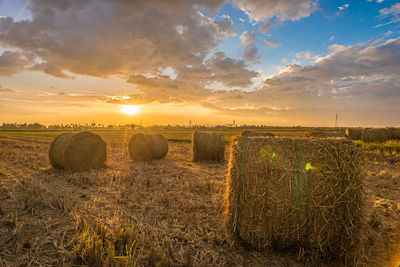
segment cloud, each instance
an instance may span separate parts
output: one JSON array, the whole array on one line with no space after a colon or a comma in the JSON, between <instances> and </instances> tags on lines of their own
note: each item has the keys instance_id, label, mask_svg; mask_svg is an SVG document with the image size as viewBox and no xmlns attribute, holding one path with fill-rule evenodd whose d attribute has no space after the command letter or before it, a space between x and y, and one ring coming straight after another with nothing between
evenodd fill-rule
<instances>
[{"instance_id":1,"label":"cloud","mask_svg":"<svg viewBox=\"0 0 400 267\"><path fill-rule=\"evenodd\" d=\"M228 0L190 0L186 1L140 0L136 1L120 0L111 1L105 0L65 1L31 0L29 7L33 20L25 21L15 21L11 17L0 18L0 38L2 45L12 47L30 55L29 60L23 60L21 54L15 54L12 60L8 60L6 64L2 64L0 75L10 75L26 69L42 72L60 78L71 79L74 75L86 75L105 78L116 75L127 80L131 77L151 75L158 77L161 70L171 67L174 71L179 83L205 90L209 83L207 79L228 86L239 87L252 85L251 79L258 74L247 69L246 62L235 61L225 57L219 61L233 63L235 73L238 65L245 75L234 76L220 73L219 64L209 59L210 55L218 53L217 48L222 39L235 35L233 21L228 15L214 16ZM233 4L247 13L253 21L263 21L263 25L272 27L286 20L296 20L310 15L317 7L317 3L311 0L289 1L262 1L238 0ZM244 61L257 61L261 59L256 44L257 40L253 32L246 32L241 35ZM276 47L280 44L271 38L263 42L269 46ZM13 23L12 31L8 30Z\"/></svg>"},{"instance_id":2,"label":"cloud","mask_svg":"<svg viewBox=\"0 0 400 267\"><path fill-rule=\"evenodd\" d=\"M320 58L318 57L320 56L316 54L311 52L299 52L301 53L297 53L296 56L298 58L314 59Z\"/></svg>"},{"instance_id":3,"label":"cloud","mask_svg":"<svg viewBox=\"0 0 400 267\"><path fill-rule=\"evenodd\" d=\"M0 76L10 76L19 72L25 69L25 67L33 62L32 57L29 53L16 51L5 51L4 53L0 55Z\"/></svg>"},{"instance_id":4,"label":"cloud","mask_svg":"<svg viewBox=\"0 0 400 267\"><path fill-rule=\"evenodd\" d=\"M224 53L218 52L211 59L207 61L207 65L210 66L213 71L213 74L211 78L213 81L220 82L226 87L237 87L244 88L248 87L252 85L251 79L258 77L258 72L247 70L245 61L238 60L227 57Z\"/></svg>"},{"instance_id":5,"label":"cloud","mask_svg":"<svg viewBox=\"0 0 400 267\"><path fill-rule=\"evenodd\" d=\"M272 90L275 92L304 92L308 91L324 95L330 95L333 90L335 96L346 96L371 94L377 96L382 96L389 91L393 93L395 89L400 87L396 84L400 79L400 71L396 66L395 62L399 62L400 58L400 37L378 45L362 44L350 47L344 50L340 50L317 61L314 65L310 65L302 67L298 65L290 65L280 74L264 81L264 90ZM381 92L378 88L384 88Z\"/></svg>"},{"instance_id":6,"label":"cloud","mask_svg":"<svg viewBox=\"0 0 400 267\"><path fill-rule=\"evenodd\" d=\"M0 93L9 93L16 92L14 89L6 87L0 84Z\"/></svg>"},{"instance_id":7,"label":"cloud","mask_svg":"<svg viewBox=\"0 0 400 267\"><path fill-rule=\"evenodd\" d=\"M281 59L281 62L286 63L288 62L288 58L285 57Z\"/></svg>"},{"instance_id":8,"label":"cloud","mask_svg":"<svg viewBox=\"0 0 400 267\"><path fill-rule=\"evenodd\" d=\"M40 70L57 77L69 78L64 72L101 77L107 77L111 75L122 75L126 77L147 73L157 73L160 68L172 67L179 75L186 71L186 66L191 65L198 69L204 68L203 63L207 55L215 50L221 38L234 35L232 19L226 16L214 19L203 14L203 10L215 13L225 2L221 0L211 1L192 0L183 2L176 0L167 2L160 0L144 1L134 1L118 0L114 1L100 0L76 1L60 1L32 0L29 7L33 15L33 20L16 22L11 18L0 19L0 40L3 40L3 45L10 46L32 53L39 58L41 63L33 67L34 70ZM12 30L5 36L9 27L14 22Z\"/></svg>"},{"instance_id":9,"label":"cloud","mask_svg":"<svg viewBox=\"0 0 400 267\"><path fill-rule=\"evenodd\" d=\"M255 44L257 40L254 34L247 31L245 31L241 34L240 38L243 48L243 57L245 60L252 61L259 61L260 59L260 55L258 54L258 50Z\"/></svg>"},{"instance_id":10,"label":"cloud","mask_svg":"<svg viewBox=\"0 0 400 267\"><path fill-rule=\"evenodd\" d=\"M273 47L277 48L275 47L280 47L281 45L281 44L277 42L274 38L272 38L264 40L264 43L268 46Z\"/></svg>"},{"instance_id":11,"label":"cloud","mask_svg":"<svg viewBox=\"0 0 400 267\"><path fill-rule=\"evenodd\" d=\"M348 47L347 46L338 44L334 44L330 46L327 48L333 51L339 51L344 50Z\"/></svg>"},{"instance_id":12,"label":"cloud","mask_svg":"<svg viewBox=\"0 0 400 267\"><path fill-rule=\"evenodd\" d=\"M61 68L58 66L51 63L38 63L40 64L36 64L32 67L28 69L36 71L42 71L47 74L60 78L69 79L74 79L74 77L64 74Z\"/></svg>"},{"instance_id":13,"label":"cloud","mask_svg":"<svg viewBox=\"0 0 400 267\"><path fill-rule=\"evenodd\" d=\"M385 8L380 10L380 16L384 18L390 18L390 21L385 23L380 24L374 27L376 28L394 23L396 23L400 22L400 3L396 3L389 8Z\"/></svg>"},{"instance_id":14,"label":"cloud","mask_svg":"<svg viewBox=\"0 0 400 267\"><path fill-rule=\"evenodd\" d=\"M294 21L311 15L314 11L318 10L318 2L313 0L299 0L297 1L285 0L232 0L233 5L245 12L248 16L253 26L257 28L258 31L265 35L269 32L271 28L281 25L283 25L284 21L290 20ZM273 43L273 39L268 41Z\"/></svg>"},{"instance_id":15,"label":"cloud","mask_svg":"<svg viewBox=\"0 0 400 267\"><path fill-rule=\"evenodd\" d=\"M317 9L317 1L307 0L292 1L288 0L267 0L269 1L261 0L233 0L233 4L241 9L249 16L251 20L259 22L259 21L266 22L272 18L276 18L281 21L290 20L298 20L304 17L308 17L313 12Z\"/></svg>"},{"instance_id":16,"label":"cloud","mask_svg":"<svg viewBox=\"0 0 400 267\"><path fill-rule=\"evenodd\" d=\"M224 91L211 93L203 97L203 101L198 101L201 105L224 114L230 114L236 116L260 116L267 115L271 119L290 118L297 121L306 122L316 121L316 125L324 122L327 114L339 112L345 117L365 123L380 124L384 113L387 119L400 122L393 113L398 114L400 110L397 104L400 94L400 70L397 65L400 60L400 38L382 42L372 42L352 46L319 59L314 64L303 66L293 64L288 66L278 75L265 79L256 90L247 92L239 91ZM377 114L368 111L375 110Z\"/></svg>"},{"instance_id":17,"label":"cloud","mask_svg":"<svg viewBox=\"0 0 400 267\"><path fill-rule=\"evenodd\" d=\"M343 4L343 5L338 7L339 11L334 15L336 16L340 16L344 10L346 10L349 6L349 4Z\"/></svg>"},{"instance_id":18,"label":"cloud","mask_svg":"<svg viewBox=\"0 0 400 267\"><path fill-rule=\"evenodd\" d=\"M390 16L390 15L394 16L398 16L400 13L400 3L397 3L395 4L389 8L385 8L380 10L380 14L383 16Z\"/></svg>"}]
</instances>

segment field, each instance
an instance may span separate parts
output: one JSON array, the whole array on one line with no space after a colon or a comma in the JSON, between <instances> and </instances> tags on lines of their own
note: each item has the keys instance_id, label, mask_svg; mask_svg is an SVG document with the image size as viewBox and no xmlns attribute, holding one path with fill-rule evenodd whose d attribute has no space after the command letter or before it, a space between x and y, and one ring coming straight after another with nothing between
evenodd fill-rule
<instances>
[{"instance_id":1,"label":"field","mask_svg":"<svg viewBox=\"0 0 400 267\"><path fill-rule=\"evenodd\" d=\"M190 130L167 130L157 131L170 139L169 152L165 159L145 163L129 160L127 144L133 131L97 131L108 143L107 168L76 173L59 171L50 167L47 156L49 146L57 132L0 132L0 266L97 266L103 264L107 266L227 266L304 266L296 251L284 252L275 251L258 252L246 247L234 247L226 239L222 225L223 219L225 184L229 146L226 146L225 163L191 163ZM358 144L365 152L365 189L367 198L366 223L363 233L363 251L359 266L397 266L400 262L400 155L396 142L385 146ZM272 130L275 135L302 136L305 130ZM226 136L226 141L238 131L221 130ZM322 263L331 267L335 263Z\"/></svg>"}]
</instances>

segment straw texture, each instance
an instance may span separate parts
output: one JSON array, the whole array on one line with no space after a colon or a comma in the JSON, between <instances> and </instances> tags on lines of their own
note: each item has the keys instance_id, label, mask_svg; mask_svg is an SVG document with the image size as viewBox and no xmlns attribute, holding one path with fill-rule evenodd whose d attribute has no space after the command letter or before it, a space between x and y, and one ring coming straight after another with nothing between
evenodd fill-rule
<instances>
[{"instance_id":1,"label":"straw texture","mask_svg":"<svg viewBox=\"0 0 400 267\"><path fill-rule=\"evenodd\" d=\"M348 137L352 140L361 140L362 136L362 133L363 129L361 128L347 128L345 132L346 136Z\"/></svg>"},{"instance_id":2,"label":"straw texture","mask_svg":"<svg viewBox=\"0 0 400 267\"><path fill-rule=\"evenodd\" d=\"M336 137L343 138L347 137L343 134L338 132L324 130L322 129L314 129L307 132L304 137L307 138L331 138Z\"/></svg>"},{"instance_id":3,"label":"straw texture","mask_svg":"<svg viewBox=\"0 0 400 267\"><path fill-rule=\"evenodd\" d=\"M61 169L65 169L75 171L82 171L90 169L103 167L107 158L106 147L107 145L103 139L98 135L91 132L81 132L79 133L67 133L57 136L50 145L49 154L49 161L54 168Z\"/></svg>"},{"instance_id":4,"label":"straw texture","mask_svg":"<svg viewBox=\"0 0 400 267\"><path fill-rule=\"evenodd\" d=\"M210 133L200 132L194 131L192 139L192 162L205 161L215 161L220 162L224 161L225 145L224 134Z\"/></svg>"},{"instance_id":5,"label":"straw texture","mask_svg":"<svg viewBox=\"0 0 400 267\"><path fill-rule=\"evenodd\" d=\"M363 191L360 152L351 141L338 139L294 139L290 138L234 137L232 142L225 199L225 228L230 239L247 243L258 249L267 249L272 247L280 249L297 248L310 252L313 257L330 259L335 258L351 265L355 260L357 254L363 215Z\"/></svg>"},{"instance_id":6,"label":"straw texture","mask_svg":"<svg viewBox=\"0 0 400 267\"><path fill-rule=\"evenodd\" d=\"M362 141L365 142L386 142L388 139L389 141L389 132L387 129L383 128L364 128L362 134Z\"/></svg>"},{"instance_id":7,"label":"straw texture","mask_svg":"<svg viewBox=\"0 0 400 267\"><path fill-rule=\"evenodd\" d=\"M269 136L273 137L274 136L273 134L268 132L264 132L254 131L245 130L241 132L241 135L244 136Z\"/></svg>"},{"instance_id":8,"label":"straw texture","mask_svg":"<svg viewBox=\"0 0 400 267\"><path fill-rule=\"evenodd\" d=\"M165 157L168 152L168 141L162 135L158 134L147 134L137 133L132 136L129 143L128 147L131 158L135 161L148 161L152 160L161 159Z\"/></svg>"},{"instance_id":9,"label":"straw texture","mask_svg":"<svg viewBox=\"0 0 400 267\"><path fill-rule=\"evenodd\" d=\"M396 140L400 140L400 128L389 127L391 128L386 128L388 132L389 138L389 139Z\"/></svg>"}]
</instances>

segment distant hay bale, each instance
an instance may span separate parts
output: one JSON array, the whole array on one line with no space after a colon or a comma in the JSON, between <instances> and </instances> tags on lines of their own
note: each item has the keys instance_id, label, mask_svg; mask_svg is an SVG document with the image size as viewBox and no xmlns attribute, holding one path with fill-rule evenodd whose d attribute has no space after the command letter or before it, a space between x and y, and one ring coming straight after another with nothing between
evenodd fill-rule
<instances>
[{"instance_id":1,"label":"distant hay bale","mask_svg":"<svg viewBox=\"0 0 400 267\"><path fill-rule=\"evenodd\" d=\"M135 161L148 161L152 160L161 159L165 157L168 152L168 141L162 135L158 134L148 134L138 133L134 134L130 140L128 147L131 158Z\"/></svg>"},{"instance_id":2,"label":"distant hay bale","mask_svg":"<svg viewBox=\"0 0 400 267\"><path fill-rule=\"evenodd\" d=\"M388 132L388 138L392 140L400 140L400 128L399 128L389 127L391 128L386 128Z\"/></svg>"},{"instance_id":3,"label":"distant hay bale","mask_svg":"<svg viewBox=\"0 0 400 267\"><path fill-rule=\"evenodd\" d=\"M338 132L329 131L320 129L314 129L307 132L304 137L307 138L343 138L347 137L343 134Z\"/></svg>"},{"instance_id":4,"label":"distant hay bale","mask_svg":"<svg viewBox=\"0 0 400 267\"><path fill-rule=\"evenodd\" d=\"M98 135L91 132L82 132L78 133L67 133L57 136L50 145L49 154L49 159L52 166L57 169L63 169L75 171L81 171L103 167L107 157L106 147L107 145L100 135Z\"/></svg>"},{"instance_id":5,"label":"distant hay bale","mask_svg":"<svg viewBox=\"0 0 400 267\"><path fill-rule=\"evenodd\" d=\"M200 132L194 131L192 139L192 162L205 161L216 161L220 162L224 160L225 145L224 134L210 133Z\"/></svg>"},{"instance_id":6,"label":"distant hay bale","mask_svg":"<svg viewBox=\"0 0 400 267\"><path fill-rule=\"evenodd\" d=\"M360 128L347 128L345 132L345 135L349 137L352 140L361 140L362 136L362 130L364 129Z\"/></svg>"},{"instance_id":7,"label":"distant hay bale","mask_svg":"<svg viewBox=\"0 0 400 267\"><path fill-rule=\"evenodd\" d=\"M365 142L386 142L389 138L389 131L388 133L387 129L381 128L364 128L362 134L362 141Z\"/></svg>"},{"instance_id":8,"label":"distant hay bale","mask_svg":"<svg viewBox=\"0 0 400 267\"><path fill-rule=\"evenodd\" d=\"M360 229L362 225L364 194L362 182L361 152L351 140L337 139L311 139L247 137L238 136L232 140L225 198L225 228L229 239L246 243L259 250L272 248L284 249L295 248L310 252L312 257L353 261L359 251Z\"/></svg>"},{"instance_id":9,"label":"distant hay bale","mask_svg":"<svg viewBox=\"0 0 400 267\"><path fill-rule=\"evenodd\" d=\"M273 134L268 132L264 132L254 131L245 130L241 132L241 135L244 136L269 136L273 137L274 136Z\"/></svg>"}]
</instances>

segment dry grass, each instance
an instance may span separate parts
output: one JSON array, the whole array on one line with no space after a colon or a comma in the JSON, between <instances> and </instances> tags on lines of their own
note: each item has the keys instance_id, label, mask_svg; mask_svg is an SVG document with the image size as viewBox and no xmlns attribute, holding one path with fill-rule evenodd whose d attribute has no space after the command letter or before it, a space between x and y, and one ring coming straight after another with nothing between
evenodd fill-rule
<instances>
[{"instance_id":1,"label":"dry grass","mask_svg":"<svg viewBox=\"0 0 400 267\"><path fill-rule=\"evenodd\" d=\"M171 143L169 153L164 159L152 162L133 162L129 157L127 146L130 136L128 133L120 138L105 138L108 143L108 159L106 168L75 173L54 170L48 164L47 153L52 137L0 135L0 266L67 266L71 264L87 264L90 256L84 252L97 247L90 245L103 240L101 259L110 259L115 264L133 264L137 260L137 266L301 266L297 254L273 251L266 254L243 247L231 247L224 234L222 212L224 208L223 199L227 167L226 163L191 163L191 144ZM398 185L400 174L400 165L388 162L383 155L367 157L369 174L367 180L369 234L372 245L365 247L364 266L386 266L396 250L396 228L400 224L399 211L394 208L400 201ZM384 209L386 201L374 207L376 197L389 201L391 208ZM127 237L121 246L115 242L121 234ZM123 258L115 259L112 251L117 251ZM88 238L88 233L97 233L97 237ZM126 247L121 251L116 248Z\"/></svg>"}]
</instances>

